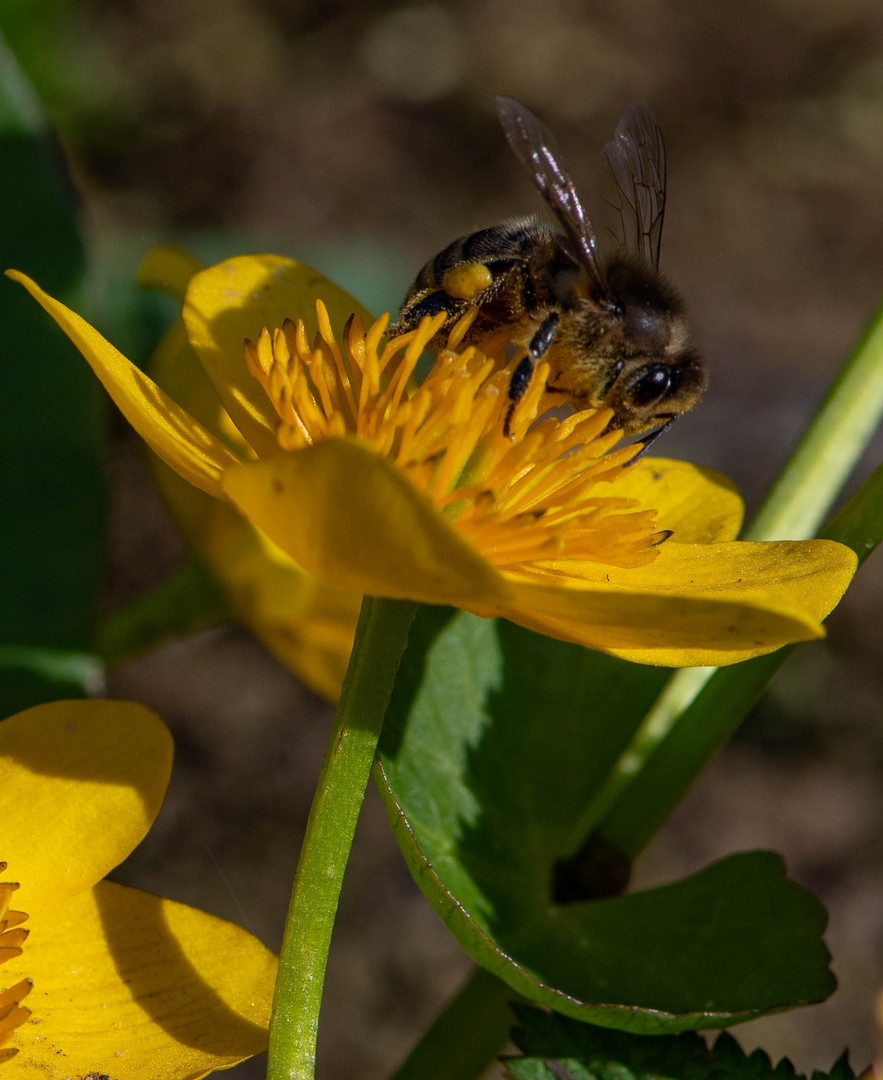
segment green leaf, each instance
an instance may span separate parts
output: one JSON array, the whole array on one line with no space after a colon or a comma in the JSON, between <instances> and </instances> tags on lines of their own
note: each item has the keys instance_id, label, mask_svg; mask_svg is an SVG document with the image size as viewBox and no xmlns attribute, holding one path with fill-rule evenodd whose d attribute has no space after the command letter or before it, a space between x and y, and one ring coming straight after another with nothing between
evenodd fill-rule
<instances>
[{"instance_id":1,"label":"green leaf","mask_svg":"<svg viewBox=\"0 0 883 1080\"><path fill-rule=\"evenodd\" d=\"M582 1020L647 1033L723 1026L767 1012L824 998L835 986L820 937L827 920L823 909L811 895L785 879L780 858L764 852L732 856L681 882L622 897L609 896L624 883L615 859L573 858L580 839L573 826L666 679L665 671L630 665L511 626L441 609L422 609L414 622L381 739L377 778L395 831L416 881L464 948L480 964L530 999ZM560 904L561 897L608 897ZM579 872L561 876L562 859Z\"/></svg>"},{"instance_id":2,"label":"green leaf","mask_svg":"<svg viewBox=\"0 0 883 1080\"><path fill-rule=\"evenodd\" d=\"M513 1018L511 1007L512 993L508 987L482 969L476 968L457 994L453 996L399 1068L392 1075L391 1080L477 1080L485 1075L488 1066L507 1045Z\"/></svg>"},{"instance_id":3,"label":"green leaf","mask_svg":"<svg viewBox=\"0 0 883 1080\"><path fill-rule=\"evenodd\" d=\"M18 650L11 661L0 665L0 715L55 697L88 693L95 665L78 665L77 658L89 650L104 552L105 491L99 464L101 400L99 385L67 341L36 305L4 279L3 354L0 364L0 521L0 595L3 599L0 644ZM0 199L6 211L0 238L0 268L15 266L33 275L54 294L69 297L81 276L84 260L69 188L63 175L58 149L44 129L41 108L0 40ZM74 654L71 664L43 662L49 653L57 658L68 649ZM34 648L32 665L23 649Z\"/></svg>"},{"instance_id":4,"label":"green leaf","mask_svg":"<svg viewBox=\"0 0 883 1080\"><path fill-rule=\"evenodd\" d=\"M89 68L84 53L84 44L89 35L80 31L89 23L82 19L79 24L75 17L73 0L4 0L0 7L0 32L14 52L30 83L43 101L56 108L71 108L72 87L77 83L98 82L96 67Z\"/></svg>"},{"instance_id":5,"label":"green leaf","mask_svg":"<svg viewBox=\"0 0 883 1080\"><path fill-rule=\"evenodd\" d=\"M55 649L30 646L0 645L0 717L9 716L42 701L100 695L104 689L104 667L92 653L80 653L71 649Z\"/></svg>"},{"instance_id":6,"label":"green leaf","mask_svg":"<svg viewBox=\"0 0 883 1080\"><path fill-rule=\"evenodd\" d=\"M521 1025L513 1033L513 1040L524 1056L505 1060L507 1075L514 1080L658 1080L671 1077L680 1080L805 1080L786 1058L773 1067L768 1055L761 1049L746 1053L729 1033L722 1033L711 1047L695 1033L652 1037L638 1036L603 1029L528 1007L515 1007ZM814 1072L811 1080L856 1080L845 1052L828 1073Z\"/></svg>"}]
</instances>

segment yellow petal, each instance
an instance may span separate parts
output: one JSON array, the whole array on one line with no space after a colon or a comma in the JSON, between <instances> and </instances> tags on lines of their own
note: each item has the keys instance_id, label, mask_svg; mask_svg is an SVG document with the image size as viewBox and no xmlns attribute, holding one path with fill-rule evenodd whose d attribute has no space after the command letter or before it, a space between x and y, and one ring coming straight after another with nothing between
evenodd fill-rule
<instances>
[{"instance_id":1,"label":"yellow petal","mask_svg":"<svg viewBox=\"0 0 883 1080\"><path fill-rule=\"evenodd\" d=\"M353 611L353 600L360 602L356 594L318 587L313 604L301 618L280 622L252 619L243 616L243 621L274 655L316 693L327 700L334 702L338 700L352 647L358 608ZM341 602L335 606L336 598L341 598Z\"/></svg>"},{"instance_id":2,"label":"yellow petal","mask_svg":"<svg viewBox=\"0 0 883 1080\"><path fill-rule=\"evenodd\" d=\"M287 666L312 690L330 700L337 700L350 653L361 600L361 595L318 583L229 504L204 495L154 457L153 476L180 530L211 572L238 618ZM159 384L209 430L221 433L221 405L186 336L180 321L172 326L151 360L151 372Z\"/></svg>"},{"instance_id":3,"label":"yellow petal","mask_svg":"<svg viewBox=\"0 0 883 1080\"><path fill-rule=\"evenodd\" d=\"M245 464L225 474L224 489L231 501L258 527L297 562L324 583L369 595L408 598L428 603L461 605L468 599L501 604L510 594L504 578L460 536L392 464L353 439L332 439L284 456Z\"/></svg>"},{"instance_id":4,"label":"yellow petal","mask_svg":"<svg viewBox=\"0 0 883 1080\"><path fill-rule=\"evenodd\" d=\"M263 328L280 328L286 318L303 318L311 341L316 331L315 301L320 298L325 302L334 331L338 337L351 313L360 313L368 326L374 319L357 301L309 267L289 259L271 255L234 257L194 275L187 290L183 312L189 338L229 415L258 455L279 454L276 432L278 417L261 385L249 374L244 357L244 340L257 341Z\"/></svg>"},{"instance_id":5,"label":"yellow petal","mask_svg":"<svg viewBox=\"0 0 883 1080\"><path fill-rule=\"evenodd\" d=\"M506 617L539 632L586 645L635 662L668 666L723 666L766 653L788 643L823 636L822 619L835 606L855 572L856 558L848 548L828 541L691 545L665 543L653 564L633 570L606 569L595 564L546 564L557 577L548 583L523 576L517 579L518 601Z\"/></svg>"},{"instance_id":6,"label":"yellow petal","mask_svg":"<svg viewBox=\"0 0 883 1080\"><path fill-rule=\"evenodd\" d=\"M221 402L211 382L200 364L197 354L190 344L183 321L178 319L171 326L160 342L150 359L148 371L157 384L165 393L182 407L205 428L223 441L228 430L236 431L223 409ZM246 444L240 439L239 444L231 448L242 457L249 456L242 451Z\"/></svg>"},{"instance_id":7,"label":"yellow petal","mask_svg":"<svg viewBox=\"0 0 883 1080\"><path fill-rule=\"evenodd\" d=\"M117 1080L194 1080L216 1069L223 1069L265 1049L275 973L275 958L259 941L240 927L186 906L108 882L104 882L29 923L32 931L24 954L3 967L3 981L11 983L26 974L35 981L27 1002L34 1015L9 1041L20 1051L3 1069L7 1076L62 1078L106 1075Z\"/></svg>"},{"instance_id":8,"label":"yellow petal","mask_svg":"<svg viewBox=\"0 0 883 1080\"><path fill-rule=\"evenodd\" d=\"M33 917L48 903L54 904L91 887L130 853L148 831L161 805L169 779L173 750L170 734L158 716L138 704L108 701L63 701L40 705L13 716L0 724L0 817L3 827L0 855L8 865L8 877L21 883L15 904Z\"/></svg>"},{"instance_id":9,"label":"yellow petal","mask_svg":"<svg viewBox=\"0 0 883 1080\"><path fill-rule=\"evenodd\" d=\"M161 290L182 302L190 280L202 267L200 261L188 251L171 245L162 245L151 250L143 260L139 269L137 279L139 285L143 288Z\"/></svg>"},{"instance_id":10,"label":"yellow petal","mask_svg":"<svg viewBox=\"0 0 883 1080\"><path fill-rule=\"evenodd\" d=\"M154 451L186 480L212 495L220 497L220 477L224 469L238 460L234 455L172 400L149 378L141 372L77 314L49 296L27 277L16 271L7 271L8 276L22 284L55 321L82 353L117 405L135 429Z\"/></svg>"},{"instance_id":11,"label":"yellow petal","mask_svg":"<svg viewBox=\"0 0 883 1080\"><path fill-rule=\"evenodd\" d=\"M153 472L180 529L212 574L236 616L273 654L317 694L331 701L337 701L350 654L362 595L318 582L226 502L210 499L184 482L159 462Z\"/></svg>"},{"instance_id":12,"label":"yellow petal","mask_svg":"<svg viewBox=\"0 0 883 1080\"><path fill-rule=\"evenodd\" d=\"M679 543L710 543L715 541L735 539L741 527L744 506L736 486L721 473L686 462L661 458L641 458L618 475L614 486L609 489L610 494L637 499L642 508L658 510L657 528L674 532L673 539Z\"/></svg>"},{"instance_id":13,"label":"yellow petal","mask_svg":"<svg viewBox=\"0 0 883 1080\"><path fill-rule=\"evenodd\" d=\"M301 568L272 542L226 504L215 504L229 512L229 518L209 529L202 548L209 565L227 594L238 617L273 654L315 692L332 702L338 699L352 648L356 624L361 604L361 594L323 584Z\"/></svg>"}]
</instances>

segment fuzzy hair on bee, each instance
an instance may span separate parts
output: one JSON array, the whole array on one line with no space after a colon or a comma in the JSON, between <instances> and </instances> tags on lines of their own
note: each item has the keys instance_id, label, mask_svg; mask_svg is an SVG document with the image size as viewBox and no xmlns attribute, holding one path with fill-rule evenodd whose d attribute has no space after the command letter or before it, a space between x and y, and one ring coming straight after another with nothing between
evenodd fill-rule
<instances>
[{"instance_id":1,"label":"fuzzy hair on bee","mask_svg":"<svg viewBox=\"0 0 883 1080\"><path fill-rule=\"evenodd\" d=\"M698 401L708 382L704 362L693 343L683 300L658 270L666 194L666 167L663 137L649 106L640 101L627 107L603 153L601 202L607 226L600 235L583 207L551 130L513 97L497 97L497 112L510 147L528 172L551 214L552 224L535 217L516 217L458 238L433 257L419 272L388 332L392 338L415 328L423 316L445 313L445 321L431 344L440 348L453 324L472 308L476 315L463 341L479 347L502 337L523 350L508 387L511 404L505 423L507 434L513 408L528 388L538 360L548 359L552 375L548 388L562 393L573 409L611 407L613 425L631 435L644 435L645 446Z\"/></svg>"}]
</instances>

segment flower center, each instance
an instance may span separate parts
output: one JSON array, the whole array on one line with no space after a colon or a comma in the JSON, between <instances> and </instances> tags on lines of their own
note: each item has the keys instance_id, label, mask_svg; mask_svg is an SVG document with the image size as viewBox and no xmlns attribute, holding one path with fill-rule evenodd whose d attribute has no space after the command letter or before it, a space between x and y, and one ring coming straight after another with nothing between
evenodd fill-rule
<instances>
[{"instance_id":1,"label":"flower center","mask_svg":"<svg viewBox=\"0 0 883 1080\"><path fill-rule=\"evenodd\" d=\"M641 448L640 444L614 449L623 433L607 429L613 411L587 408L562 420L545 414L562 400L547 388L548 364L539 363L509 422L509 435L504 434L504 420L511 406L508 389L514 364L471 348L456 350L471 320L469 314L454 328L425 378L418 385L413 372L427 344L438 331L445 315L423 320L417 330L385 342L386 316L365 331L358 316L352 316L338 345L323 305L318 303L319 331L311 346L303 322L288 321L271 333L265 329L256 344L245 341L245 358L251 374L261 383L279 418L277 437L281 449L294 452L327 438L356 437L396 464L419 490L497 566L527 570L546 559L573 558L627 567L641 566L656 558L656 545L668 535L654 530L655 510L638 510L636 500L615 495L615 481Z\"/></svg>"}]
</instances>

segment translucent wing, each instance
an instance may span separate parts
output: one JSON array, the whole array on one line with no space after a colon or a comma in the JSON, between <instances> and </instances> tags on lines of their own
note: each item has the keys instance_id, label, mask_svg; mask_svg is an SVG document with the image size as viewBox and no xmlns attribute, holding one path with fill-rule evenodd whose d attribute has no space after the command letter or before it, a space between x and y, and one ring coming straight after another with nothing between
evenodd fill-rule
<instances>
[{"instance_id":1,"label":"translucent wing","mask_svg":"<svg viewBox=\"0 0 883 1080\"><path fill-rule=\"evenodd\" d=\"M635 102L628 107L616 127L613 139L605 146L598 186L601 198L608 208L604 215L611 220L610 231L615 241L629 253L637 256L653 267L658 267L665 204L666 170L664 141L652 111L645 102Z\"/></svg>"},{"instance_id":2,"label":"translucent wing","mask_svg":"<svg viewBox=\"0 0 883 1080\"><path fill-rule=\"evenodd\" d=\"M603 293L607 291L598 255L596 235L579 199L566 169L556 140L550 129L528 109L513 98L498 96L496 100L499 119L511 148L530 174L536 186L566 233L573 242L596 288Z\"/></svg>"}]
</instances>

